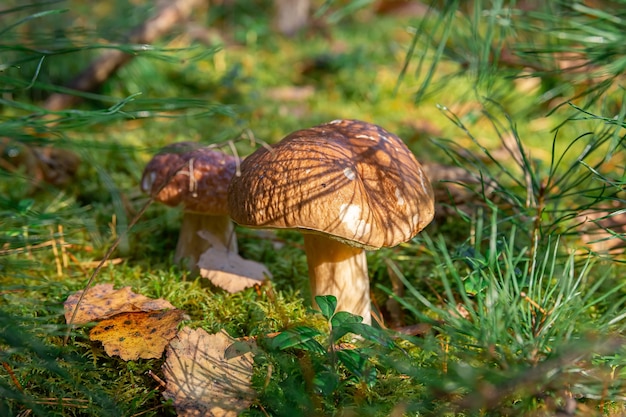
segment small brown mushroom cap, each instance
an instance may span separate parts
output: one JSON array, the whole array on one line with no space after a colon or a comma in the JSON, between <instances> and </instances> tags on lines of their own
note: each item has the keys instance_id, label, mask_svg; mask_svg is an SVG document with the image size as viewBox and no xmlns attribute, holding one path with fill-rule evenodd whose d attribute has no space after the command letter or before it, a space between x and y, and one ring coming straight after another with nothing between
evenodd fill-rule
<instances>
[{"instance_id":1,"label":"small brown mushroom cap","mask_svg":"<svg viewBox=\"0 0 626 417\"><path fill-rule=\"evenodd\" d=\"M241 163L241 175L232 179L228 192L230 215L236 222L249 227L292 228L329 235L348 244L369 249L394 246L410 239L430 223L434 215L434 199L432 187L421 166L400 138L377 125L355 120L337 120L325 124L294 132L270 149L260 148Z\"/></svg>"},{"instance_id":2,"label":"small brown mushroom cap","mask_svg":"<svg viewBox=\"0 0 626 417\"><path fill-rule=\"evenodd\" d=\"M143 191L151 195L157 201L170 206L176 206L182 203L186 211L218 215L228 215L227 198L228 185L236 171L236 158L226 154L206 148L201 147L197 144L192 142L181 142L166 147L149 162L144 170L141 182L141 187Z\"/></svg>"}]
</instances>

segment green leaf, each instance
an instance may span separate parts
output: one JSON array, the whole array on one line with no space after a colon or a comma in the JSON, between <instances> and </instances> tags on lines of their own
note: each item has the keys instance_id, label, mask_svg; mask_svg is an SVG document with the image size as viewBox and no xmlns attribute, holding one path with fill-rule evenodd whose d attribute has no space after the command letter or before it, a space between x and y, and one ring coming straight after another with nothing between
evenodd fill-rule
<instances>
[{"instance_id":1,"label":"green leaf","mask_svg":"<svg viewBox=\"0 0 626 417\"><path fill-rule=\"evenodd\" d=\"M346 349L344 350L339 350L336 352L338 360L352 373L358 376L360 376L364 367L367 362L366 358L363 357L358 350L354 349Z\"/></svg>"},{"instance_id":2,"label":"green leaf","mask_svg":"<svg viewBox=\"0 0 626 417\"><path fill-rule=\"evenodd\" d=\"M321 335L321 332L316 329L306 326L298 326L282 332L271 340L270 345L271 347L282 350L294 347L319 353L324 353L326 352L323 346L313 338Z\"/></svg>"},{"instance_id":3,"label":"green leaf","mask_svg":"<svg viewBox=\"0 0 626 417\"><path fill-rule=\"evenodd\" d=\"M381 346L389 348L394 347L394 342L382 329L378 329L366 324L358 322L346 322L333 328L331 338L334 342L346 334L351 333L362 337L363 339L371 341Z\"/></svg>"},{"instance_id":4,"label":"green leaf","mask_svg":"<svg viewBox=\"0 0 626 417\"><path fill-rule=\"evenodd\" d=\"M329 371L321 371L315 373L313 380L313 384L317 392L322 395L325 396L331 395L337 388L339 385L339 377L336 373Z\"/></svg>"},{"instance_id":5,"label":"green leaf","mask_svg":"<svg viewBox=\"0 0 626 417\"><path fill-rule=\"evenodd\" d=\"M17 210L20 214L27 214L32 208L35 202L33 198L27 198L29 199L24 199L20 201L19 201L18 205Z\"/></svg>"},{"instance_id":6,"label":"green leaf","mask_svg":"<svg viewBox=\"0 0 626 417\"><path fill-rule=\"evenodd\" d=\"M315 300L323 316L328 320L330 320L334 313L336 309L337 303L337 298L332 295L325 295L323 296L315 296Z\"/></svg>"},{"instance_id":7,"label":"green leaf","mask_svg":"<svg viewBox=\"0 0 626 417\"><path fill-rule=\"evenodd\" d=\"M367 385L372 386L376 381L376 370L370 363L367 356L360 351L355 349L347 349L345 350L340 350L336 352L338 359L344 367L358 378L364 381Z\"/></svg>"},{"instance_id":8,"label":"green leaf","mask_svg":"<svg viewBox=\"0 0 626 417\"><path fill-rule=\"evenodd\" d=\"M341 326L345 324L356 323L361 323L363 319L362 317L353 314L345 311L340 311L333 315L331 321L331 326L336 327Z\"/></svg>"}]
</instances>

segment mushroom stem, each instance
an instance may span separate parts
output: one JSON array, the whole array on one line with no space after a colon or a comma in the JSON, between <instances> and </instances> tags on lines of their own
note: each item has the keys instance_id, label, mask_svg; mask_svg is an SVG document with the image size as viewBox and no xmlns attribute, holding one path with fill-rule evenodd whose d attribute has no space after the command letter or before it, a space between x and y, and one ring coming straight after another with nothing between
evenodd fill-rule
<instances>
[{"instance_id":1,"label":"mushroom stem","mask_svg":"<svg viewBox=\"0 0 626 417\"><path fill-rule=\"evenodd\" d=\"M364 323L371 324L371 313L369 283L366 255L363 249L348 245L320 234L304 233L304 244L307 258L313 303L315 305L314 297L318 295L334 295L337 299L337 310L349 312L362 317Z\"/></svg>"},{"instance_id":2,"label":"mushroom stem","mask_svg":"<svg viewBox=\"0 0 626 417\"><path fill-rule=\"evenodd\" d=\"M175 263L184 260L189 270L195 272L199 271L197 264L202 254L212 246L209 241L199 236L198 231L204 231L214 236L230 251L237 253L238 249L236 236L233 223L228 216L209 215L186 211L184 213L178 241L174 257Z\"/></svg>"}]
</instances>

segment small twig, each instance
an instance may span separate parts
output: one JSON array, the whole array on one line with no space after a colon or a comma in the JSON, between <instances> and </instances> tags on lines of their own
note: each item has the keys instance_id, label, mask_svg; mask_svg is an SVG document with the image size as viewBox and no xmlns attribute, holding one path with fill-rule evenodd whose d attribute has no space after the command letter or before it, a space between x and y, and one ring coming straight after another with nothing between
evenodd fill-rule
<instances>
[{"instance_id":1,"label":"small twig","mask_svg":"<svg viewBox=\"0 0 626 417\"><path fill-rule=\"evenodd\" d=\"M192 196L197 197L198 182L195 178L194 173L194 164L195 160L192 156L192 158L190 158L188 162L189 190L192 195Z\"/></svg>"},{"instance_id":2,"label":"small twig","mask_svg":"<svg viewBox=\"0 0 626 417\"><path fill-rule=\"evenodd\" d=\"M196 8L203 4L203 0L177 0L166 3L153 17L131 30L126 41L131 44L142 45L149 45L166 33L176 24L188 18ZM137 55L128 53L119 49L109 49L97 58L80 74L68 84L68 88L79 91L87 92L96 90L108 79ZM81 100L80 96L60 93L54 93L46 101L44 106L47 110L56 111L71 107Z\"/></svg>"},{"instance_id":3,"label":"small twig","mask_svg":"<svg viewBox=\"0 0 626 417\"><path fill-rule=\"evenodd\" d=\"M24 250L29 258L32 258L32 250L31 252L32 247L28 242L29 237L28 228L29 227L25 226L23 228L23 232L26 243L24 249Z\"/></svg>"},{"instance_id":4,"label":"small twig","mask_svg":"<svg viewBox=\"0 0 626 417\"><path fill-rule=\"evenodd\" d=\"M58 240L61 251L62 263L64 268L68 268L69 266L69 259L66 248L66 243L64 239L64 231L63 227L60 223L57 228L59 236Z\"/></svg>"},{"instance_id":5,"label":"small twig","mask_svg":"<svg viewBox=\"0 0 626 417\"><path fill-rule=\"evenodd\" d=\"M7 249L0 250L0 256L4 256L13 255L26 252L30 253L31 250L35 250L54 245L57 242L53 241L48 241L33 245L29 245L21 248ZM65 245L70 246L72 245L66 243Z\"/></svg>"},{"instance_id":6,"label":"small twig","mask_svg":"<svg viewBox=\"0 0 626 417\"><path fill-rule=\"evenodd\" d=\"M81 268L82 267L91 269L96 267L101 264L99 263L102 261L94 261L80 262L79 260ZM111 259L107 259L103 266L116 265L122 264L121 263L125 260L122 258L115 258Z\"/></svg>"},{"instance_id":7,"label":"small twig","mask_svg":"<svg viewBox=\"0 0 626 417\"><path fill-rule=\"evenodd\" d=\"M251 147L256 147L256 138L253 131L251 129L247 128L244 131L241 136L245 136L244 135L248 138Z\"/></svg>"},{"instance_id":8,"label":"small twig","mask_svg":"<svg viewBox=\"0 0 626 417\"><path fill-rule=\"evenodd\" d=\"M235 158L236 167L236 171L235 176L240 177L241 175L241 171L240 167L241 163L241 159L235 146L234 141L230 140L227 143L232 153Z\"/></svg>"},{"instance_id":9,"label":"small twig","mask_svg":"<svg viewBox=\"0 0 626 417\"><path fill-rule=\"evenodd\" d=\"M111 219L111 223L110 221L109 226L111 233L112 237L116 238L117 234L117 217L115 213L113 213Z\"/></svg>"},{"instance_id":10,"label":"small twig","mask_svg":"<svg viewBox=\"0 0 626 417\"><path fill-rule=\"evenodd\" d=\"M544 309L537 303L528 296L525 292L521 292L520 295L522 298L538 310L543 314L545 315L548 314L545 309Z\"/></svg>"},{"instance_id":11,"label":"small twig","mask_svg":"<svg viewBox=\"0 0 626 417\"><path fill-rule=\"evenodd\" d=\"M374 297L371 297L371 301L374 306L374 307L371 312L371 315L381 328L386 329L388 328L385 324L384 319L380 310L380 307L376 301Z\"/></svg>"},{"instance_id":12,"label":"small twig","mask_svg":"<svg viewBox=\"0 0 626 417\"><path fill-rule=\"evenodd\" d=\"M64 407L71 407L83 409L87 409L89 406L89 400L84 399L62 398L43 398L45 399L36 400L34 403L44 405L60 405Z\"/></svg>"},{"instance_id":13,"label":"small twig","mask_svg":"<svg viewBox=\"0 0 626 417\"><path fill-rule=\"evenodd\" d=\"M88 271L83 267L83 263L76 258L71 252L66 252L69 259L79 267L84 275L88 275Z\"/></svg>"},{"instance_id":14,"label":"small twig","mask_svg":"<svg viewBox=\"0 0 626 417\"><path fill-rule=\"evenodd\" d=\"M161 388L165 389L167 385L164 381L151 370L148 370L147 373L148 377L149 376L159 384Z\"/></svg>"},{"instance_id":15,"label":"small twig","mask_svg":"<svg viewBox=\"0 0 626 417\"><path fill-rule=\"evenodd\" d=\"M260 401L255 401L255 405L257 405L261 410L266 417L270 417L270 416L263 406Z\"/></svg>"},{"instance_id":16,"label":"small twig","mask_svg":"<svg viewBox=\"0 0 626 417\"><path fill-rule=\"evenodd\" d=\"M51 226L49 230L52 238L52 244L51 246L55 262L57 275L60 279L63 275L63 269L61 261L61 259L59 251L57 247L57 241L55 238L54 231Z\"/></svg>"},{"instance_id":17,"label":"small twig","mask_svg":"<svg viewBox=\"0 0 626 417\"><path fill-rule=\"evenodd\" d=\"M23 388L12 369L8 363L3 361L2 364L5 370L6 370L14 384L20 392L24 392Z\"/></svg>"},{"instance_id":18,"label":"small twig","mask_svg":"<svg viewBox=\"0 0 626 417\"><path fill-rule=\"evenodd\" d=\"M148 413L152 412L161 408L163 408L163 404L161 404L144 410L138 413L133 414L129 417L135 417Z\"/></svg>"},{"instance_id":19,"label":"small twig","mask_svg":"<svg viewBox=\"0 0 626 417\"><path fill-rule=\"evenodd\" d=\"M263 147L267 150L272 154L274 153L274 149L266 142L264 141L260 141L262 147Z\"/></svg>"}]
</instances>

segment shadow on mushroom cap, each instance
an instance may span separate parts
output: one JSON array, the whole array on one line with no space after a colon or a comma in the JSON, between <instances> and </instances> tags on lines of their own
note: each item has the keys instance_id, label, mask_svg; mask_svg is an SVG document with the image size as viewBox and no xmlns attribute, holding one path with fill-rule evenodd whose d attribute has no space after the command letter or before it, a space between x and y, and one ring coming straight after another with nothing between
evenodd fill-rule
<instances>
[{"instance_id":1,"label":"shadow on mushroom cap","mask_svg":"<svg viewBox=\"0 0 626 417\"><path fill-rule=\"evenodd\" d=\"M153 157L144 170L141 182L141 189L152 196L155 200L169 206L183 205L185 211L189 211L217 215L228 215L227 198L227 191L229 183L236 173L237 159L233 156L189 142L180 142L167 147Z\"/></svg>"},{"instance_id":2,"label":"shadow on mushroom cap","mask_svg":"<svg viewBox=\"0 0 626 417\"><path fill-rule=\"evenodd\" d=\"M232 179L228 192L229 209L234 222L251 227L303 229L312 232L325 234L349 244L369 249L394 246L410 239L430 223L434 215L434 199L432 187L420 164L399 137L376 125L356 120L337 120L325 124L294 132L269 149L261 148L245 159L240 166L241 175Z\"/></svg>"}]
</instances>

